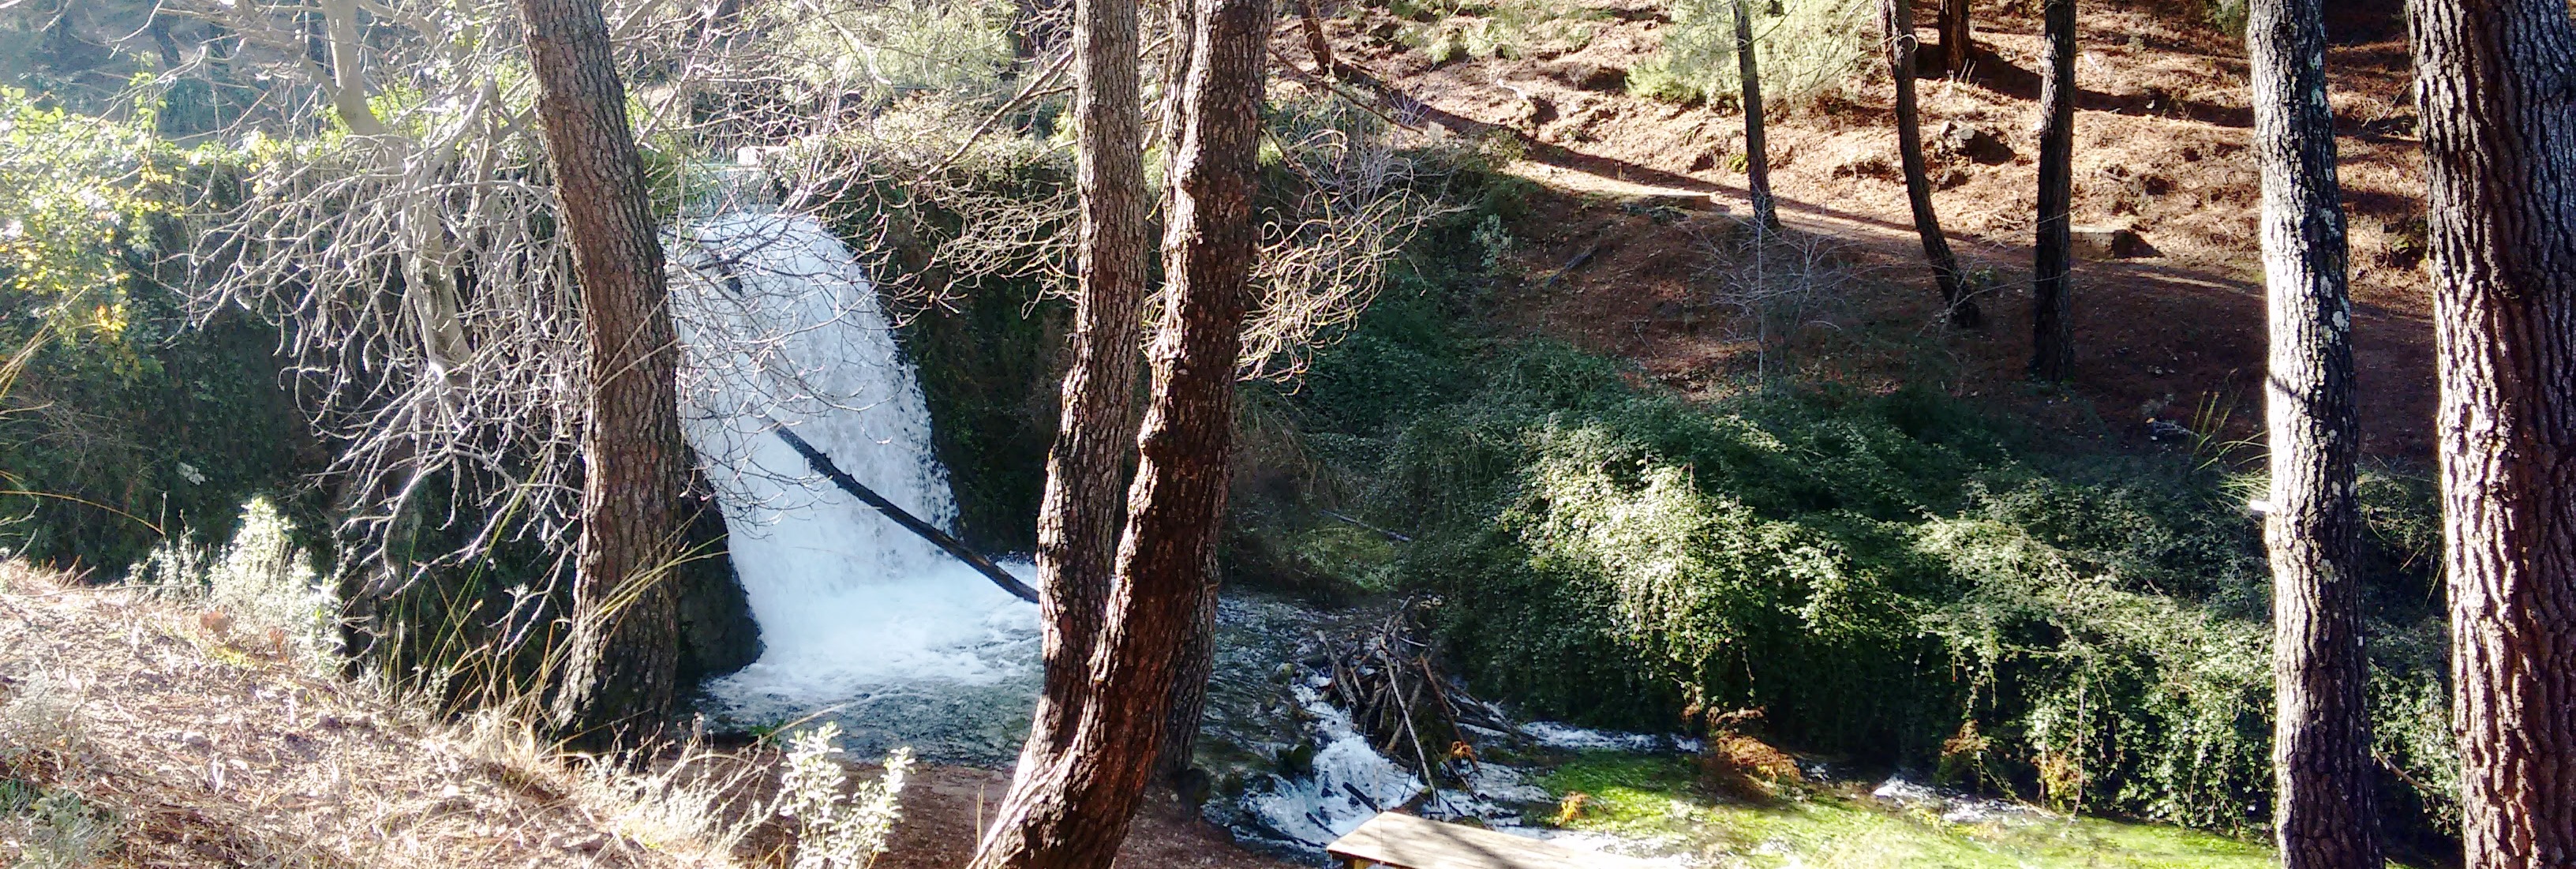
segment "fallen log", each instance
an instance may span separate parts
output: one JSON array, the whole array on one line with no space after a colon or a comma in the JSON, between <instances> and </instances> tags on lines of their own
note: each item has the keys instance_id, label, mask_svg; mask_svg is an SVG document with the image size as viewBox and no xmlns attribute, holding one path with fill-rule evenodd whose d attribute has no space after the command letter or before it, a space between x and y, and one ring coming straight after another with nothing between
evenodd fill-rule
<instances>
[{"instance_id":1,"label":"fallen log","mask_svg":"<svg viewBox=\"0 0 2576 869\"><path fill-rule=\"evenodd\" d=\"M908 530L922 537L981 573L1004 590L1021 599L1033 603L1039 602L1037 592L990 560L936 527L916 517L863 485L841 469L825 454L788 428L771 420L771 424L779 438L802 456L812 468L846 492Z\"/></svg>"}]
</instances>

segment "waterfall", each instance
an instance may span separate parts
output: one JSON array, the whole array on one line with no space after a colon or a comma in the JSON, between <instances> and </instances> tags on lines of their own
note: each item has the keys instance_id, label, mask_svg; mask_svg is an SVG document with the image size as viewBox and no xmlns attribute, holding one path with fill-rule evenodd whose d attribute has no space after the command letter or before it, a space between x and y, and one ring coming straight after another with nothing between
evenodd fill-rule
<instances>
[{"instance_id":1,"label":"waterfall","mask_svg":"<svg viewBox=\"0 0 2576 869\"><path fill-rule=\"evenodd\" d=\"M884 309L854 256L824 225L803 216L738 211L695 223L681 242L672 301L685 355L681 389L684 435L706 468L728 527L731 558L759 627L763 648L757 663L710 684L703 706L723 725L763 728L831 709L860 753L909 744L929 760L995 763L1016 753L1038 686L1036 611L947 554L821 479L773 433L777 424L791 427L857 480L929 523L952 529L957 513L946 472L933 451L929 413L914 368L902 357Z\"/></svg>"}]
</instances>

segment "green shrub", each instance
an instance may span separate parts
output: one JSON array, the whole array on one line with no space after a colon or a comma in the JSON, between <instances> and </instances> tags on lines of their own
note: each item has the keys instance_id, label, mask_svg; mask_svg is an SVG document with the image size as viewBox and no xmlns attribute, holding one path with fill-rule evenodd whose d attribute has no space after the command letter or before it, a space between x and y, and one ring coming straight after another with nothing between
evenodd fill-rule
<instances>
[{"instance_id":1,"label":"green shrub","mask_svg":"<svg viewBox=\"0 0 2576 869\"><path fill-rule=\"evenodd\" d=\"M855 95L876 106L915 93L963 94L990 90L1014 61L1012 27L1015 16L1012 4L985 0L895 0L879 3L831 2L763 7L774 31L769 48L797 83L811 92L800 96L838 102Z\"/></svg>"},{"instance_id":2,"label":"green shrub","mask_svg":"<svg viewBox=\"0 0 2576 869\"><path fill-rule=\"evenodd\" d=\"M1496 2L1457 2L1450 0L1419 2L1396 0L1388 7L1392 15L1413 20L1397 33L1395 41L1415 50L1425 51L1435 66L1464 58L1511 58L1558 55L1582 50L1597 34L1606 14L1599 10L1557 0L1500 0Z\"/></svg>"},{"instance_id":3,"label":"green shrub","mask_svg":"<svg viewBox=\"0 0 2576 869\"><path fill-rule=\"evenodd\" d=\"M0 533L0 548L41 562L120 573L169 535L188 534L190 544L204 548L228 540L242 504L256 493L283 493L310 467L303 449L311 441L281 384L275 333L236 317L192 328L177 289L180 270L167 255L179 247L172 214L182 178L203 169L154 138L149 111L127 122L60 111L15 90L0 89L0 359Z\"/></svg>"},{"instance_id":4,"label":"green shrub","mask_svg":"<svg viewBox=\"0 0 2576 869\"><path fill-rule=\"evenodd\" d=\"M1490 343L1458 329L1479 256L1462 236L1443 249L1454 263L1418 262L1414 292L1390 293L1315 365L1292 402L1318 432L1317 450L1367 484L1351 512L1414 538L1392 552L1394 585L1438 598L1437 626L1449 664L1481 692L1590 725L1662 729L1683 726L1690 710L1761 708L1773 742L1861 762L1945 770L1960 783L2084 810L2242 833L2265 824L2271 785L2268 578L2255 526L2226 476L2188 456L2068 452L1938 392L1782 387L1701 403L1637 385L1621 363L1545 342ZM2442 721L2440 595L2429 593L2437 526L2428 484L2399 470L2375 469L2365 480L2374 706L2380 753L2408 780L2388 782L2395 823L2442 826L2454 751Z\"/></svg>"},{"instance_id":5,"label":"green shrub","mask_svg":"<svg viewBox=\"0 0 2576 869\"><path fill-rule=\"evenodd\" d=\"M1868 68L1880 39L1871 0L1781 0L1775 3L1754 3L1752 10L1756 55L1765 103L1778 109L1808 105L1840 88L1845 81ZM1672 5L1673 25L1659 29L1663 42L1658 51L1629 71L1628 82L1631 93L1687 104L1702 102L1724 105L1740 102L1741 85L1735 45L1731 0L1683 0Z\"/></svg>"}]
</instances>

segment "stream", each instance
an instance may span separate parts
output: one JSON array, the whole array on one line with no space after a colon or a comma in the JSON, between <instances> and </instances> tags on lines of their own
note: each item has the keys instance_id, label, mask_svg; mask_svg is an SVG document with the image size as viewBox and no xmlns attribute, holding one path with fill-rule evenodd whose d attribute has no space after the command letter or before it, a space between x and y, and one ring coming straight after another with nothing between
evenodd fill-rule
<instances>
[{"instance_id":1,"label":"stream","mask_svg":"<svg viewBox=\"0 0 2576 869\"><path fill-rule=\"evenodd\" d=\"M859 262L834 234L810 218L738 209L694 223L684 244L672 302L686 352L682 389L684 433L706 468L729 528L731 555L764 643L756 663L709 684L698 704L717 728L756 731L803 721L836 720L853 755L866 758L903 745L930 762L1006 768L1024 740L1039 684L1037 610L820 478L773 433L788 425L861 483L933 525L953 529L957 512L946 470L936 458L923 391ZM1326 697L1325 642L1337 632L1382 614L1370 610L1330 611L1257 595L1232 595L1220 607L1219 648L1200 755L1217 786L1203 813L1249 842L1305 859L1382 809L1405 806L1423 814L1538 834L1524 815L1551 799L1513 767L1484 763L1467 776L1473 788L1437 790L1378 751ZM1669 740L1535 724L1496 737L1569 748L1622 746L1642 751L1676 750ZM1026 578L1032 569L1024 562L1005 566Z\"/></svg>"}]
</instances>

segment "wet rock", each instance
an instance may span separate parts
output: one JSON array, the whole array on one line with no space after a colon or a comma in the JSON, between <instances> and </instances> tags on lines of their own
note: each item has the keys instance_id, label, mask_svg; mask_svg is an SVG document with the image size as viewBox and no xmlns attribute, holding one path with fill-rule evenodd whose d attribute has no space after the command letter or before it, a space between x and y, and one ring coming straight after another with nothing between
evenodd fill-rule
<instances>
[{"instance_id":1,"label":"wet rock","mask_svg":"<svg viewBox=\"0 0 2576 869\"><path fill-rule=\"evenodd\" d=\"M762 648L758 628L740 580L729 557L688 559L676 573L676 606L682 644L680 677L684 685L732 672L757 661ZM711 503L701 504L687 530L692 545L699 551L722 552L726 533L721 512ZM699 473L695 492L711 491Z\"/></svg>"},{"instance_id":2,"label":"wet rock","mask_svg":"<svg viewBox=\"0 0 2576 869\"><path fill-rule=\"evenodd\" d=\"M1275 765L1280 774L1290 776L1301 776L1313 774L1317 747L1311 742L1301 742L1280 753Z\"/></svg>"}]
</instances>

